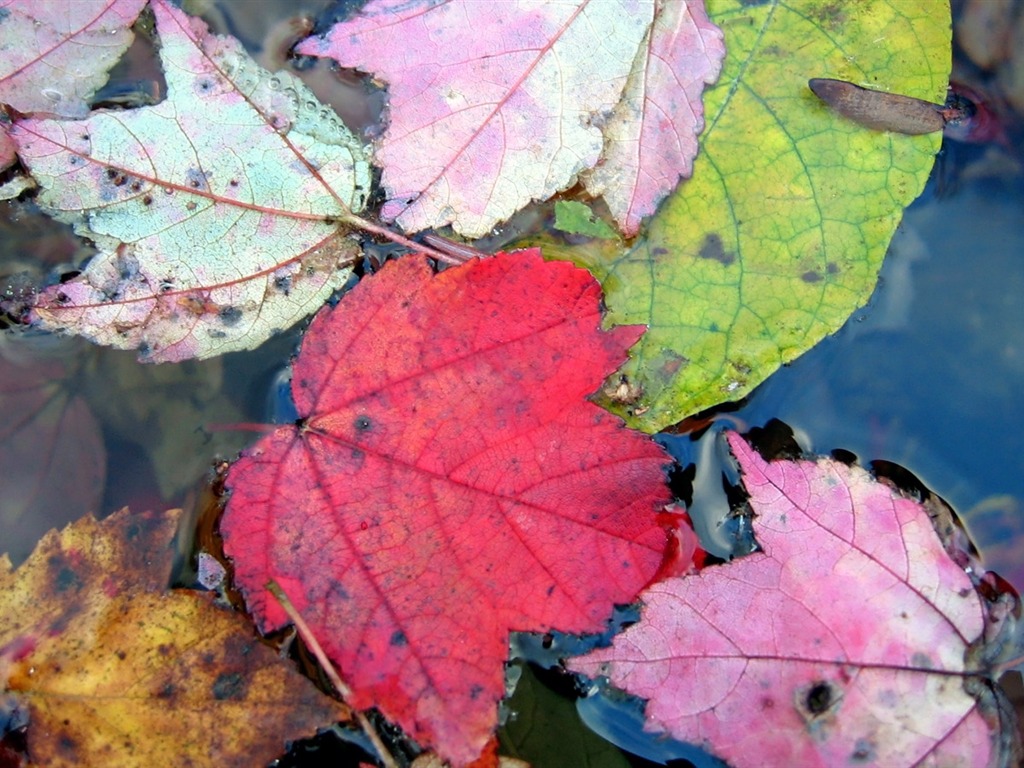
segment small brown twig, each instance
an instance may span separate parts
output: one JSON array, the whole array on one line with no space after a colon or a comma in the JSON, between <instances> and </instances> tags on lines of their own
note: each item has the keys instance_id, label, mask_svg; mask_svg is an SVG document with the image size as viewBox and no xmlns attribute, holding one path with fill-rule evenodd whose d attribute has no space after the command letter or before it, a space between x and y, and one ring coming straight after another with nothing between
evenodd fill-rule
<instances>
[{"instance_id":1,"label":"small brown twig","mask_svg":"<svg viewBox=\"0 0 1024 768\"><path fill-rule=\"evenodd\" d=\"M306 645L313 654L330 680L340 698L347 703L351 698L351 690L340 677L311 630L277 582L271 578L264 586L278 602L292 621ZM386 747L373 725L363 712L353 709L353 715L376 750L385 768L398 768L397 763Z\"/></svg>"},{"instance_id":2,"label":"small brown twig","mask_svg":"<svg viewBox=\"0 0 1024 768\"><path fill-rule=\"evenodd\" d=\"M445 251L422 243L418 243L388 228L353 214L349 214L344 217L344 221L364 231L379 236L410 249L415 252L422 253L450 265L458 265L468 261L469 257Z\"/></svg>"}]
</instances>

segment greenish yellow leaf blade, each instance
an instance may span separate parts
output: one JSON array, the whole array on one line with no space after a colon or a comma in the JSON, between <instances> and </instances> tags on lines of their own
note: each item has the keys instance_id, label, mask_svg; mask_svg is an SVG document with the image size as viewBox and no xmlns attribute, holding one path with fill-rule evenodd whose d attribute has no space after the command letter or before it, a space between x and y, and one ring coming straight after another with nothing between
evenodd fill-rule
<instances>
[{"instance_id":1,"label":"greenish yellow leaf blade","mask_svg":"<svg viewBox=\"0 0 1024 768\"><path fill-rule=\"evenodd\" d=\"M692 179L681 186L653 219L647 239L628 252L600 244L581 252L561 253L591 269L604 285L611 324L647 324L650 328L622 370L636 395L624 403L606 395L604 404L638 427L652 432L705 408L742 397L773 372L833 332L869 298L890 239L905 208L923 190L942 136L908 136L867 130L829 112L806 87L809 77L829 77L942 103L949 74L950 25L948 4L931 0L869 0L859 3L802 1L790 3L719 0L709 4L711 17L726 33L727 57L721 80L705 94L707 124Z\"/></svg>"}]
</instances>

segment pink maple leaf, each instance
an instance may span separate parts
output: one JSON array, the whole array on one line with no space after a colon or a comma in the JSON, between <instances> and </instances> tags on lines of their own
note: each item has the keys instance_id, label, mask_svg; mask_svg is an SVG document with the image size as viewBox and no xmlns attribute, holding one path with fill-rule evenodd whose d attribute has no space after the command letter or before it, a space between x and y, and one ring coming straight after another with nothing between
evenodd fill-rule
<instances>
[{"instance_id":1,"label":"pink maple leaf","mask_svg":"<svg viewBox=\"0 0 1024 768\"><path fill-rule=\"evenodd\" d=\"M334 27L324 38L307 40L297 48L301 53L335 58L342 65L372 72L388 83L390 124L376 152L389 198L382 212L411 232L450 224L465 236L480 236L533 200L542 200L571 186L590 168L585 183L594 194L604 194L626 234L634 234L640 222L689 170L702 123L701 87L716 78L724 52L720 31L708 22L700 3L611 0L579 0L557 3L508 2L496 14L492 5L471 0L412 3L395 0L370 2L359 15Z\"/></svg>"},{"instance_id":2,"label":"pink maple leaf","mask_svg":"<svg viewBox=\"0 0 1024 768\"><path fill-rule=\"evenodd\" d=\"M735 433L728 441L739 461L754 512L754 530L763 552L651 586L640 596L645 605L640 621L614 640L613 646L571 661L569 668L590 675L607 674L614 685L646 699L646 727L707 747L735 766L986 766L1004 759L1014 728L999 730L996 722L1009 715L989 674L985 645L995 617L966 572L949 557L921 504L874 480L866 471L831 460L766 462Z\"/></svg>"}]
</instances>

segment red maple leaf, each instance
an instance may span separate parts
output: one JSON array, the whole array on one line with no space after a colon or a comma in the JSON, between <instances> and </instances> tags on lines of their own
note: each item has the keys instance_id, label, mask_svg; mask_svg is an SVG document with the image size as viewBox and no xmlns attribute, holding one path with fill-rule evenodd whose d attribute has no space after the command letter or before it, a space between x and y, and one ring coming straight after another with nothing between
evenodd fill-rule
<instances>
[{"instance_id":1,"label":"red maple leaf","mask_svg":"<svg viewBox=\"0 0 1024 768\"><path fill-rule=\"evenodd\" d=\"M229 471L231 494L220 530L248 605L265 631L288 622L282 610L263 590L268 578L280 583L353 689L352 706L376 706L418 739L458 765L468 763L480 752L496 724L510 630L585 632L601 629L614 603L628 603L657 572L666 548L666 533L657 516L670 497L662 478L667 456L655 443L585 399L622 361L642 330L636 326L601 331L600 287L588 273L566 263L544 262L537 250L472 263L434 276L422 258L406 257L355 288L335 309L323 309L309 329L294 368L292 390L301 420L265 437Z\"/></svg>"}]
</instances>

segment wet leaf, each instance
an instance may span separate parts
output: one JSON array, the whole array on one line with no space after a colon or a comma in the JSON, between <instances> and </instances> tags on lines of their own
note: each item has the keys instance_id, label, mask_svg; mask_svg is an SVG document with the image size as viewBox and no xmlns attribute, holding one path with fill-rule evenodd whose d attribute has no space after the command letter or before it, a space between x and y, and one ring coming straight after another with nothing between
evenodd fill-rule
<instances>
[{"instance_id":1,"label":"wet leaf","mask_svg":"<svg viewBox=\"0 0 1024 768\"><path fill-rule=\"evenodd\" d=\"M567 249L557 255L588 267L603 283L612 323L647 323L650 328L621 372L643 390L643 397L629 404L602 401L635 425L652 432L710 406L743 397L781 365L794 359L840 326L871 295L887 246L905 208L924 188L941 136L910 136L866 130L828 111L807 87L809 76L833 77L942 104L950 66L949 17L943 4L877 0L858 4L802 2L786 4L720 0L710 6L712 18L724 31L728 53L723 76L705 95L707 122L691 179L669 198L652 221L647 240L628 252L612 246Z\"/></svg>"},{"instance_id":2,"label":"wet leaf","mask_svg":"<svg viewBox=\"0 0 1024 768\"><path fill-rule=\"evenodd\" d=\"M721 30L709 21L702 1L661 0L656 2L654 19L634 61L623 97L604 129L606 145L599 164L582 175L581 180L590 194L603 197L624 233L631 237L638 232L642 219L654 213L659 203L675 188L681 179L690 177L698 147L698 136L704 125L704 112L701 98L704 87L718 79L725 53Z\"/></svg>"},{"instance_id":3,"label":"wet leaf","mask_svg":"<svg viewBox=\"0 0 1024 768\"><path fill-rule=\"evenodd\" d=\"M600 291L590 275L566 263L545 263L535 250L478 261L432 276L423 259L413 257L390 263L314 319L294 368L292 390L301 421L267 435L229 470L231 494L220 528L248 606L264 630L279 627L287 618L263 588L270 577L281 585L353 690L352 706L378 709L439 755L463 766L475 758L495 730L509 631L599 631L616 603L629 602L660 567L668 539L657 514L670 498L663 477L666 453L585 399L621 361L640 328L601 329Z\"/></svg>"},{"instance_id":4,"label":"wet leaf","mask_svg":"<svg viewBox=\"0 0 1024 768\"><path fill-rule=\"evenodd\" d=\"M284 750L286 740L303 736L342 717L342 708L320 693L257 638L244 618L213 605L211 594L166 589L174 549L170 548L179 512L131 514L125 509L99 523L90 516L44 537L29 560L16 570L0 555L0 614L6 618L0 630L0 692L13 693L20 706L28 708L28 748L34 763L50 766L114 765L148 767L157 765L248 766L264 764Z\"/></svg>"},{"instance_id":5,"label":"wet leaf","mask_svg":"<svg viewBox=\"0 0 1024 768\"><path fill-rule=\"evenodd\" d=\"M704 743L733 766L980 766L1008 764L1015 726L996 727L998 719L1010 717L989 674L999 640L1002 601L990 604L944 548L924 507L859 469L831 460L766 462L735 433L728 440L740 464L754 514L754 531L762 551L689 577L669 579L644 591L641 620L613 641L613 646L571 661L570 668L590 675L607 674L615 686L647 699L646 726L685 741Z\"/></svg>"},{"instance_id":6,"label":"wet leaf","mask_svg":"<svg viewBox=\"0 0 1024 768\"><path fill-rule=\"evenodd\" d=\"M100 250L78 278L46 290L38 297L33 317L46 328L71 331L115 347L137 349L143 361L172 361L251 348L318 308L345 279L356 250L337 221L362 206L369 186L369 166L359 141L289 73L271 75L255 65L235 40L209 35L204 24L186 16L163 0L153 0L168 99L154 106L122 111L97 111L83 121L20 120L12 130L20 156L42 188L37 201L47 211L97 243Z\"/></svg>"},{"instance_id":7,"label":"wet leaf","mask_svg":"<svg viewBox=\"0 0 1024 768\"><path fill-rule=\"evenodd\" d=\"M134 0L7 0L0 9L0 101L23 113L48 113L68 117L83 117L88 111L88 98L106 82L108 72L132 42L133 35L130 29L147 0Z\"/></svg>"},{"instance_id":8,"label":"wet leaf","mask_svg":"<svg viewBox=\"0 0 1024 768\"><path fill-rule=\"evenodd\" d=\"M613 229L601 219L585 204L577 201L558 201L555 205L555 221L554 226L557 230L572 234L576 234L597 239L616 239L617 235Z\"/></svg>"},{"instance_id":9,"label":"wet leaf","mask_svg":"<svg viewBox=\"0 0 1024 768\"><path fill-rule=\"evenodd\" d=\"M601 165L583 178L592 194L603 194L627 235L636 233L639 222L689 171L703 122L700 95L705 83L715 80L723 53L720 32L708 22L700 2L587 0L559 3L509 3L499 15L486 3L464 0L436 3L377 0L321 38L308 40L296 49L303 54L331 57L344 66L372 72L388 84L390 124L377 150L388 198L382 212L410 232L450 224L461 234L477 238L529 203L571 186L582 171Z\"/></svg>"}]
</instances>

